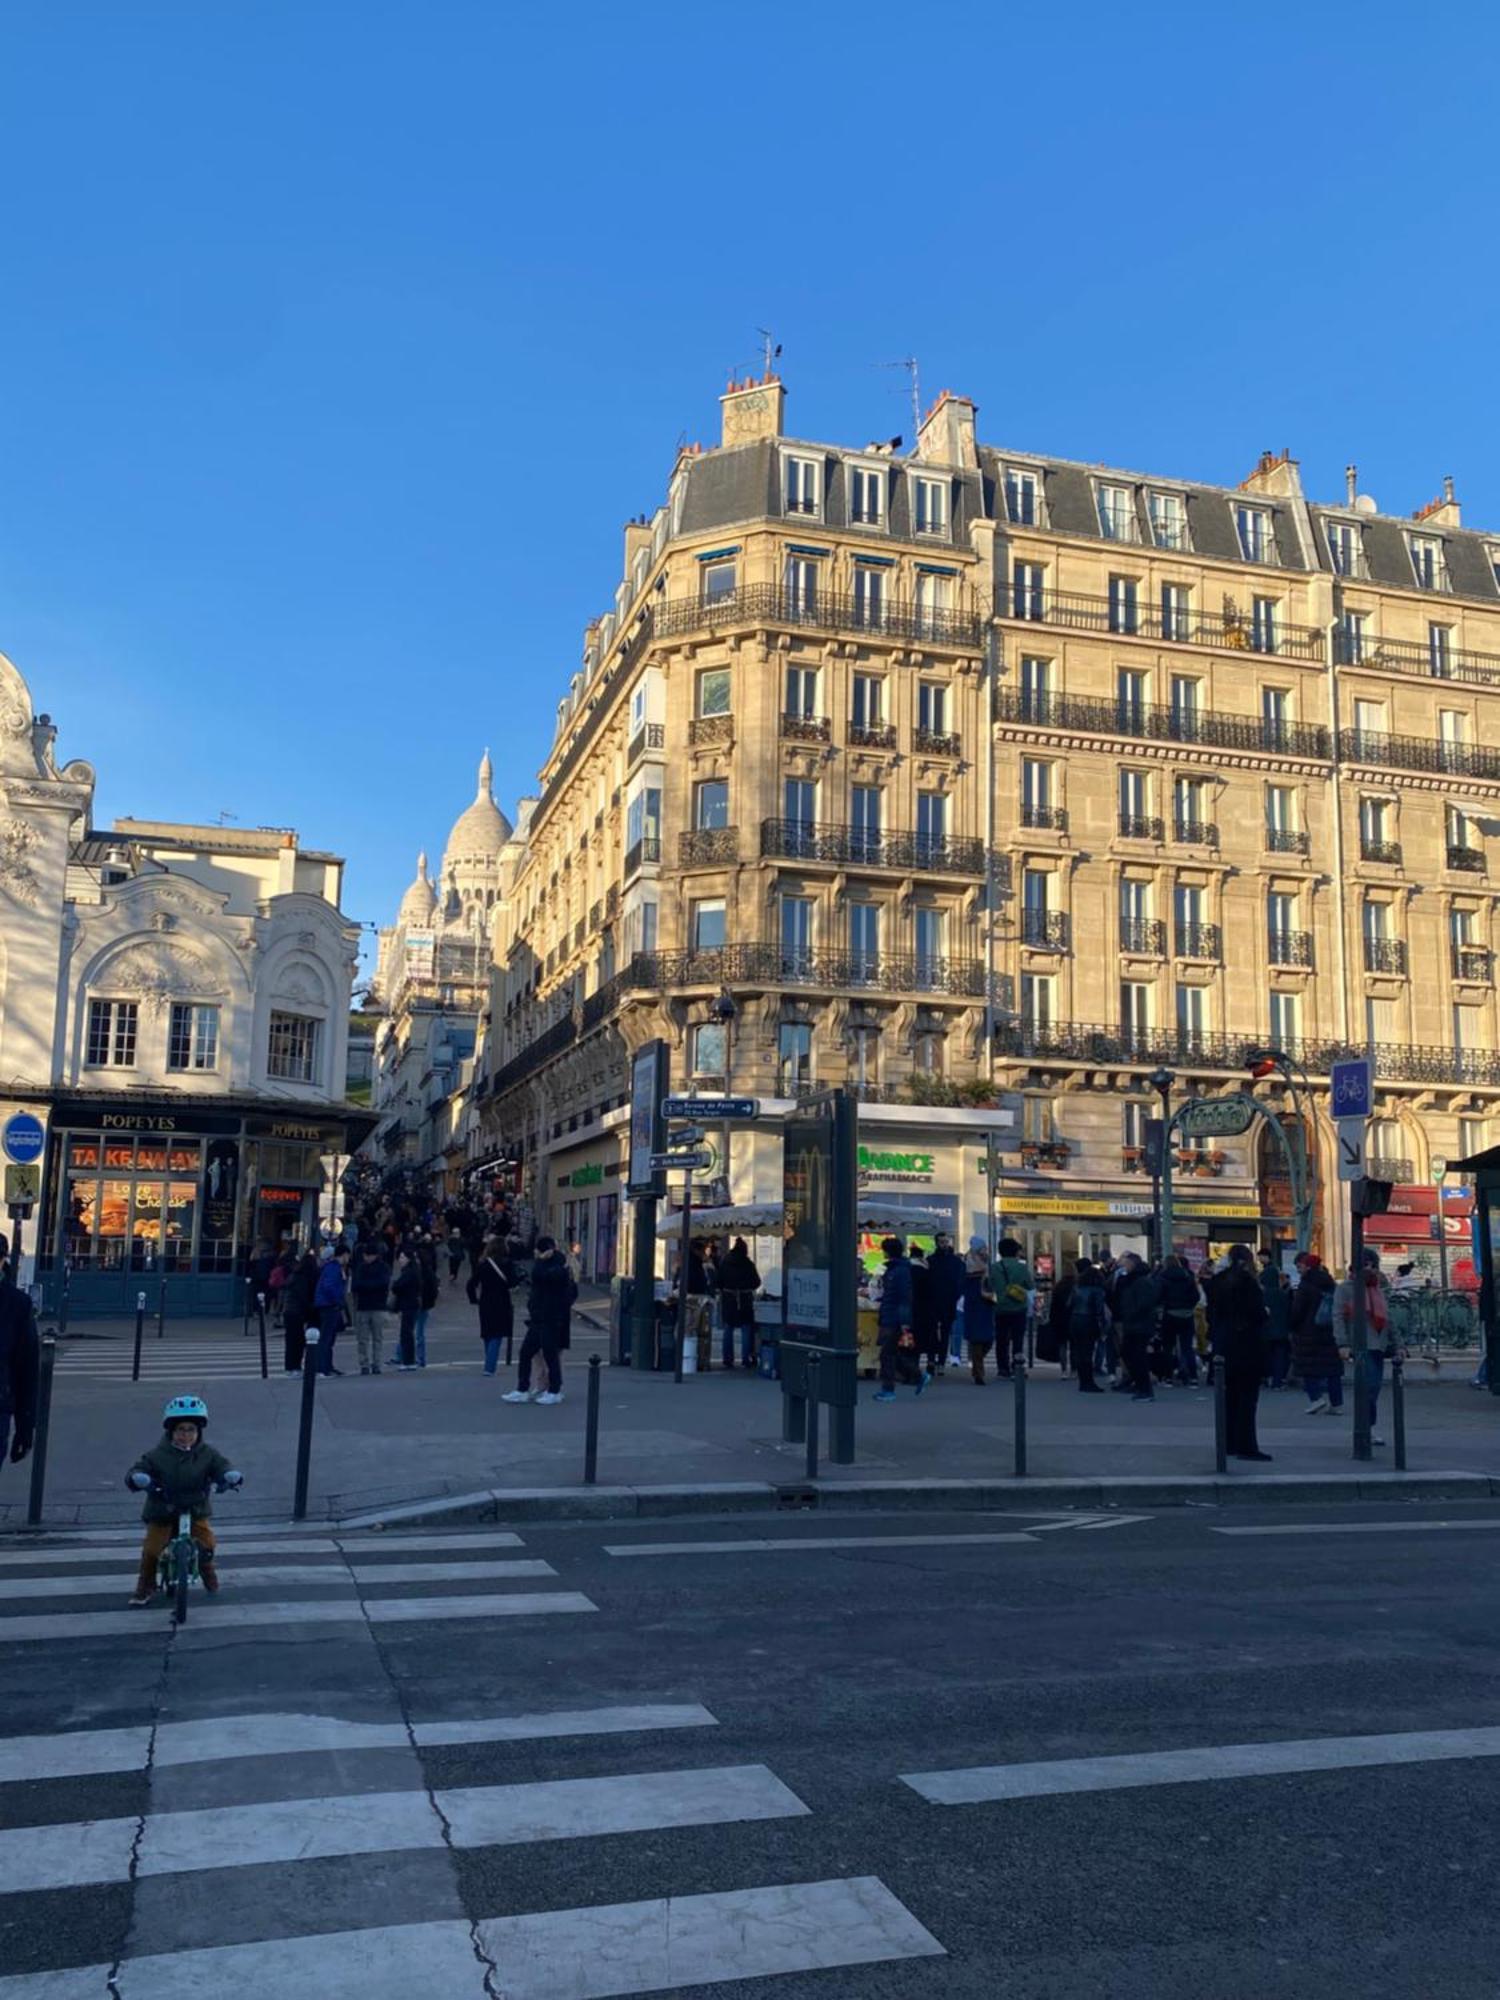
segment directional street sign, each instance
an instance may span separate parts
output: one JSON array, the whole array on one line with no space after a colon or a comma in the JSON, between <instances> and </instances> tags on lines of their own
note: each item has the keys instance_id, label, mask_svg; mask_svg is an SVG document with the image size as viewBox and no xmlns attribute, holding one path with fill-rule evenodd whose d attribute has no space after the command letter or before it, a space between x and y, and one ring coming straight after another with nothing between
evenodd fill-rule
<instances>
[{"instance_id":1,"label":"directional street sign","mask_svg":"<svg viewBox=\"0 0 1500 2000\"><path fill-rule=\"evenodd\" d=\"M1365 1177L1365 1156L1366 1122L1363 1117L1341 1117L1337 1121L1338 1178L1343 1182L1357 1181Z\"/></svg>"},{"instance_id":2,"label":"directional street sign","mask_svg":"<svg viewBox=\"0 0 1500 2000\"><path fill-rule=\"evenodd\" d=\"M1366 1058L1333 1064L1331 1072L1332 1113L1335 1119L1366 1118L1372 1116L1372 1065Z\"/></svg>"},{"instance_id":3,"label":"directional street sign","mask_svg":"<svg viewBox=\"0 0 1500 2000\"><path fill-rule=\"evenodd\" d=\"M1256 1114L1254 1108L1240 1097L1232 1096L1218 1099L1209 1098L1189 1100L1177 1113L1176 1122L1182 1136L1239 1136L1248 1130Z\"/></svg>"},{"instance_id":4,"label":"directional street sign","mask_svg":"<svg viewBox=\"0 0 1500 2000\"><path fill-rule=\"evenodd\" d=\"M662 1114L667 1119L689 1119L715 1122L729 1120L750 1120L758 1117L760 1106L757 1098L668 1097L663 1101Z\"/></svg>"},{"instance_id":5,"label":"directional street sign","mask_svg":"<svg viewBox=\"0 0 1500 2000\"><path fill-rule=\"evenodd\" d=\"M671 1135L673 1145L681 1147L695 1147L703 1144L707 1137L706 1132L696 1125L677 1129Z\"/></svg>"},{"instance_id":6,"label":"directional street sign","mask_svg":"<svg viewBox=\"0 0 1500 2000\"><path fill-rule=\"evenodd\" d=\"M678 1171L691 1172L704 1169L713 1164L714 1154L706 1149L693 1151L653 1153L651 1157L651 1170L666 1172Z\"/></svg>"}]
</instances>

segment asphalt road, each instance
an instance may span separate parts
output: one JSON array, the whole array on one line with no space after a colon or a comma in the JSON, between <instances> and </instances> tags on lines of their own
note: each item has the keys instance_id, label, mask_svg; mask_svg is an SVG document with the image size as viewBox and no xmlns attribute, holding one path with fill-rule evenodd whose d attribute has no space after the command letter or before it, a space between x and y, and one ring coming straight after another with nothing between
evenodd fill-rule
<instances>
[{"instance_id":1,"label":"asphalt road","mask_svg":"<svg viewBox=\"0 0 1500 2000\"><path fill-rule=\"evenodd\" d=\"M274 1991L280 2000L434 1993L555 2000L654 1991L685 2000L1005 2000L1493 1998L1499 1932L1486 1864L1500 1797L1495 1591L1500 1506L1186 1511L1134 1516L892 1515L528 1526L518 1533L270 1537L223 1520L225 1590L173 1637L161 1611L121 1616L132 1550L107 1536L0 1543L0 1669L8 1728L0 1763L0 2000Z\"/></svg>"}]
</instances>

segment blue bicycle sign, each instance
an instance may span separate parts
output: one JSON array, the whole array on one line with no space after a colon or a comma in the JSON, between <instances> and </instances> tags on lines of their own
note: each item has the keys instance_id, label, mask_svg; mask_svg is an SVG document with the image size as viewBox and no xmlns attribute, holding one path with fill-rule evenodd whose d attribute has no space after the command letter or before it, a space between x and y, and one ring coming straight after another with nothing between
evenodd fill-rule
<instances>
[{"instance_id":1,"label":"blue bicycle sign","mask_svg":"<svg viewBox=\"0 0 1500 2000\"><path fill-rule=\"evenodd\" d=\"M1372 1114L1372 1066L1366 1058L1333 1064L1331 1072L1332 1113L1335 1118L1369 1118Z\"/></svg>"}]
</instances>

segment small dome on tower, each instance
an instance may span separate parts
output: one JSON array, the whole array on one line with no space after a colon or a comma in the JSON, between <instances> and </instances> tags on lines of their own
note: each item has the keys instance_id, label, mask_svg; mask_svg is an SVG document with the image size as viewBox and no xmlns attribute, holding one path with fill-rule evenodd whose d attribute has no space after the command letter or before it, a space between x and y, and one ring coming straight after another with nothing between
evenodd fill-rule
<instances>
[{"instance_id":1,"label":"small dome on tower","mask_svg":"<svg viewBox=\"0 0 1500 2000\"><path fill-rule=\"evenodd\" d=\"M428 875L428 857L425 850L418 855L416 876L403 895L398 912L397 922L400 927L422 929L431 925L437 906L437 892Z\"/></svg>"},{"instance_id":2,"label":"small dome on tower","mask_svg":"<svg viewBox=\"0 0 1500 2000\"><path fill-rule=\"evenodd\" d=\"M495 803L492 793L493 770L487 749L479 765L476 797L454 822L444 854L441 873L446 880L456 865L475 861L494 862L511 836L512 827Z\"/></svg>"}]
</instances>

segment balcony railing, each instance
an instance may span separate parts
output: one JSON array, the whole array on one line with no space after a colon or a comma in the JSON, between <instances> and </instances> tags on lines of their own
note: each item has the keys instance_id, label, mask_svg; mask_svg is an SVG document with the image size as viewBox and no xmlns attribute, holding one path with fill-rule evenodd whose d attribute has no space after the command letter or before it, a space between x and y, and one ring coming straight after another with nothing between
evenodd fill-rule
<instances>
[{"instance_id":1,"label":"balcony railing","mask_svg":"<svg viewBox=\"0 0 1500 2000\"><path fill-rule=\"evenodd\" d=\"M705 747L727 745L733 741L734 729L733 716L728 713L693 718L689 725L689 744L694 747Z\"/></svg>"},{"instance_id":2,"label":"balcony railing","mask_svg":"<svg viewBox=\"0 0 1500 2000\"><path fill-rule=\"evenodd\" d=\"M1067 1168L1072 1155L1072 1147L1069 1142L1060 1140L1046 1141L1023 1141L1019 1149L1023 1168L1035 1170L1042 1169L1063 1170Z\"/></svg>"},{"instance_id":3,"label":"balcony railing","mask_svg":"<svg viewBox=\"0 0 1500 2000\"><path fill-rule=\"evenodd\" d=\"M1379 840L1362 836L1360 844L1361 858L1366 861L1384 864L1401 865L1403 855L1401 842Z\"/></svg>"},{"instance_id":4,"label":"balcony railing","mask_svg":"<svg viewBox=\"0 0 1500 2000\"><path fill-rule=\"evenodd\" d=\"M1165 1027L1134 1029L1095 1023L1035 1023L1024 1018L1003 1024L997 1032L997 1053L1011 1060L1036 1063L1077 1062L1088 1065L1152 1066L1170 1062L1229 1072L1243 1071L1252 1050L1264 1047L1264 1038ZM1381 1079L1411 1084L1451 1083L1480 1085L1500 1089L1500 1053L1429 1045L1320 1042L1284 1037L1280 1045L1312 1075L1327 1077L1333 1062L1369 1058Z\"/></svg>"},{"instance_id":5,"label":"balcony railing","mask_svg":"<svg viewBox=\"0 0 1500 2000\"><path fill-rule=\"evenodd\" d=\"M1453 976L1458 980L1492 983L1494 974L1494 954L1487 948L1478 946L1456 945L1452 949L1452 962Z\"/></svg>"},{"instance_id":6,"label":"balcony railing","mask_svg":"<svg viewBox=\"0 0 1500 2000\"><path fill-rule=\"evenodd\" d=\"M1057 807L1023 804L1021 811L1021 824L1023 828L1038 829L1050 829L1061 833L1067 831L1068 817L1065 809Z\"/></svg>"},{"instance_id":7,"label":"balcony railing","mask_svg":"<svg viewBox=\"0 0 1500 2000\"><path fill-rule=\"evenodd\" d=\"M661 858L661 845L659 836L643 836L626 849L624 864L624 872L627 879L636 873L643 865L659 863Z\"/></svg>"},{"instance_id":8,"label":"balcony railing","mask_svg":"<svg viewBox=\"0 0 1500 2000\"><path fill-rule=\"evenodd\" d=\"M1367 936L1364 940L1364 964L1367 972L1404 975L1408 968L1407 942L1401 938Z\"/></svg>"},{"instance_id":9,"label":"balcony railing","mask_svg":"<svg viewBox=\"0 0 1500 2000\"><path fill-rule=\"evenodd\" d=\"M1314 943L1311 931L1273 929L1269 933L1269 954L1271 963L1278 966L1312 967L1314 963Z\"/></svg>"},{"instance_id":10,"label":"balcony railing","mask_svg":"<svg viewBox=\"0 0 1500 2000\"><path fill-rule=\"evenodd\" d=\"M1383 639L1338 627L1334 636L1334 655L1337 665L1359 666L1484 685L1500 685L1500 656L1457 649L1438 651L1421 642Z\"/></svg>"},{"instance_id":11,"label":"balcony railing","mask_svg":"<svg viewBox=\"0 0 1500 2000\"><path fill-rule=\"evenodd\" d=\"M897 747L898 737L896 727L890 724L861 724L850 722L848 729L848 743L851 748L863 748L885 750L893 750Z\"/></svg>"},{"instance_id":12,"label":"balcony railing","mask_svg":"<svg viewBox=\"0 0 1500 2000\"><path fill-rule=\"evenodd\" d=\"M682 867L733 864L738 858L738 828L733 826L686 830L679 837L679 860Z\"/></svg>"},{"instance_id":13,"label":"balcony railing","mask_svg":"<svg viewBox=\"0 0 1500 2000\"><path fill-rule=\"evenodd\" d=\"M1468 846L1449 844L1446 851L1446 865L1451 871L1481 874L1485 872L1485 855L1482 849Z\"/></svg>"},{"instance_id":14,"label":"balcony railing","mask_svg":"<svg viewBox=\"0 0 1500 2000\"><path fill-rule=\"evenodd\" d=\"M1162 818L1122 812L1118 815L1117 830L1121 837L1149 840L1160 842L1163 838L1164 828Z\"/></svg>"},{"instance_id":15,"label":"balcony railing","mask_svg":"<svg viewBox=\"0 0 1500 2000\"><path fill-rule=\"evenodd\" d=\"M764 989L792 986L934 994L963 998L984 998L986 983L985 966L982 960L909 953L865 952L790 947L764 942L685 951L637 953L621 977L627 988L660 991L689 986L751 986ZM998 1005L1008 1004L1008 986L998 977L992 989Z\"/></svg>"},{"instance_id":16,"label":"balcony railing","mask_svg":"<svg viewBox=\"0 0 1500 2000\"><path fill-rule=\"evenodd\" d=\"M996 711L999 720L1061 730L1278 754L1328 761L1331 743L1327 729L1316 725L1285 723L1212 711L1185 711L1167 706L1099 698L1035 694L1020 690L1003 690L997 698Z\"/></svg>"},{"instance_id":17,"label":"balcony railing","mask_svg":"<svg viewBox=\"0 0 1500 2000\"><path fill-rule=\"evenodd\" d=\"M1164 613L1160 605L1139 601L1131 617L1107 596L1065 592L1015 585L996 600L1000 615L1026 622L1037 622L1087 631L1121 634L1128 622L1126 635L1238 651L1261 651L1283 657L1319 661L1324 658L1323 634L1319 628L1277 623L1271 631L1256 627L1251 617L1229 608L1218 612L1174 607Z\"/></svg>"},{"instance_id":18,"label":"balcony railing","mask_svg":"<svg viewBox=\"0 0 1500 2000\"><path fill-rule=\"evenodd\" d=\"M1220 836L1217 824L1199 819L1174 817L1172 836L1175 844L1200 845L1217 850Z\"/></svg>"},{"instance_id":19,"label":"balcony railing","mask_svg":"<svg viewBox=\"0 0 1500 2000\"><path fill-rule=\"evenodd\" d=\"M1166 947L1166 927L1164 921L1155 919L1127 919L1121 921L1121 950L1128 953L1164 956Z\"/></svg>"},{"instance_id":20,"label":"balcony railing","mask_svg":"<svg viewBox=\"0 0 1500 2000\"><path fill-rule=\"evenodd\" d=\"M1346 762L1500 781L1500 751L1438 739L1417 738L1364 730L1347 729L1339 731L1339 755Z\"/></svg>"},{"instance_id":21,"label":"balcony railing","mask_svg":"<svg viewBox=\"0 0 1500 2000\"><path fill-rule=\"evenodd\" d=\"M780 723L780 732L783 737L794 740L827 743L831 738L831 723L829 718L790 712L783 712Z\"/></svg>"},{"instance_id":22,"label":"balcony railing","mask_svg":"<svg viewBox=\"0 0 1500 2000\"><path fill-rule=\"evenodd\" d=\"M909 602L886 599L874 604L867 598L818 590L809 602L802 593L791 593L774 584L747 584L710 602L688 597L657 605L650 615L652 637L668 637L735 624L772 623L832 631L876 632L897 639L918 640L974 652L983 646L983 620L973 613L936 611Z\"/></svg>"},{"instance_id":23,"label":"balcony railing","mask_svg":"<svg viewBox=\"0 0 1500 2000\"><path fill-rule=\"evenodd\" d=\"M913 732L913 753L958 758L961 754L961 739L957 734L916 727Z\"/></svg>"},{"instance_id":24,"label":"balcony railing","mask_svg":"<svg viewBox=\"0 0 1500 2000\"><path fill-rule=\"evenodd\" d=\"M1268 852L1307 855L1310 850L1309 833L1304 829L1294 829L1267 827L1266 832L1266 848Z\"/></svg>"},{"instance_id":25,"label":"balcony railing","mask_svg":"<svg viewBox=\"0 0 1500 2000\"><path fill-rule=\"evenodd\" d=\"M632 767L645 751L664 748L665 733L663 724L657 723L647 723L637 730L630 740L627 752L627 764Z\"/></svg>"},{"instance_id":26,"label":"balcony railing","mask_svg":"<svg viewBox=\"0 0 1500 2000\"><path fill-rule=\"evenodd\" d=\"M1217 962L1222 959L1222 933L1219 925L1199 922L1178 922L1175 927L1175 950L1178 957Z\"/></svg>"},{"instance_id":27,"label":"balcony railing","mask_svg":"<svg viewBox=\"0 0 1500 2000\"><path fill-rule=\"evenodd\" d=\"M768 819L761 823L761 856L904 871L983 876L985 847L980 839L908 831L872 830L851 825L793 819Z\"/></svg>"},{"instance_id":28,"label":"balcony railing","mask_svg":"<svg viewBox=\"0 0 1500 2000\"><path fill-rule=\"evenodd\" d=\"M1070 925L1068 915L1063 912L1033 909L1023 910L1021 934L1023 944L1035 949L1064 952L1070 948Z\"/></svg>"}]
</instances>

